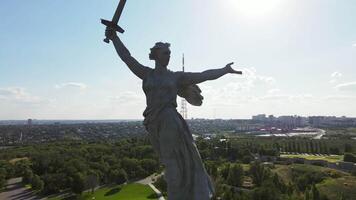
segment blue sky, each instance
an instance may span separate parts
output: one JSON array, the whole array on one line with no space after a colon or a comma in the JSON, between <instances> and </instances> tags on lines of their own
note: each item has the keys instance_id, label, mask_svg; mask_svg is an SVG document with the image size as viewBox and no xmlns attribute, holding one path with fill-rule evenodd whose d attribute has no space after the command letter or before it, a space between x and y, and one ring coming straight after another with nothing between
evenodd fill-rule
<instances>
[{"instance_id":1,"label":"blue sky","mask_svg":"<svg viewBox=\"0 0 356 200\"><path fill-rule=\"evenodd\" d=\"M280 115L317 115L356 116L356 25L356 1L344 0L192 0L169 1L157 0L144 1L135 0L128 0L119 24L127 31L121 37L133 55L143 64L151 67L155 64L148 59L149 48L157 41L170 42L172 54L169 68L174 71L181 70L181 57L184 52L186 60L186 71L202 71L206 69L222 67L230 61L235 61L235 68L244 72L243 76L227 75L218 80L200 84L205 98L202 107L188 106L188 116L196 118L249 118L253 115L261 113ZM0 120L33 118L38 119L141 119L146 104L140 80L134 76L118 58L112 45L108 45L102 41L104 37L104 26L100 24L100 18L110 19L119 1L79 0L74 1L44 0L29 1L17 0L0 1L0 45Z\"/></svg>"}]
</instances>

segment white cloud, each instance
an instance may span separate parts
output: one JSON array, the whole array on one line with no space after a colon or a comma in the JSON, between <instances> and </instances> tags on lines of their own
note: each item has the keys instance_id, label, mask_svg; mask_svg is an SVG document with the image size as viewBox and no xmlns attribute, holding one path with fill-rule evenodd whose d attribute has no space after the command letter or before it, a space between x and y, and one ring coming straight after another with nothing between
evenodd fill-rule
<instances>
[{"instance_id":1,"label":"white cloud","mask_svg":"<svg viewBox=\"0 0 356 200\"><path fill-rule=\"evenodd\" d=\"M145 100L144 99L142 94L138 94L130 91L126 91L119 94L120 95L110 97L111 102L114 104L120 105L125 104L134 104L141 103Z\"/></svg>"},{"instance_id":2,"label":"white cloud","mask_svg":"<svg viewBox=\"0 0 356 200\"><path fill-rule=\"evenodd\" d=\"M289 95L279 94L269 94L264 96L263 96L258 99L261 100L280 100L289 99L290 96Z\"/></svg>"},{"instance_id":3,"label":"white cloud","mask_svg":"<svg viewBox=\"0 0 356 200\"><path fill-rule=\"evenodd\" d=\"M275 89L271 89L266 92L269 94L275 94L280 92L281 90L277 88L273 88Z\"/></svg>"},{"instance_id":4,"label":"white cloud","mask_svg":"<svg viewBox=\"0 0 356 200\"><path fill-rule=\"evenodd\" d=\"M309 94L299 94L295 95L285 94L267 94L267 95L260 97L259 100L265 101L263 100L274 101L284 100L293 101L301 101L313 98L313 95Z\"/></svg>"},{"instance_id":5,"label":"white cloud","mask_svg":"<svg viewBox=\"0 0 356 200\"><path fill-rule=\"evenodd\" d=\"M337 82L338 82L339 78L342 77L342 73L341 73L337 71L333 72L330 76L331 78L332 79L328 82L333 84Z\"/></svg>"},{"instance_id":6,"label":"white cloud","mask_svg":"<svg viewBox=\"0 0 356 200\"><path fill-rule=\"evenodd\" d=\"M36 96L30 94L26 92L25 88L19 87L11 87L7 88L0 88L0 100L5 101L12 103L18 103L35 104L39 104L45 102L47 102L46 101Z\"/></svg>"},{"instance_id":7,"label":"white cloud","mask_svg":"<svg viewBox=\"0 0 356 200\"><path fill-rule=\"evenodd\" d=\"M249 81L253 82L254 83L274 84L276 81L273 77L269 76L265 76L257 74L257 70L256 69L252 67L253 68L244 68L242 69L243 73L243 78L245 78Z\"/></svg>"},{"instance_id":8,"label":"white cloud","mask_svg":"<svg viewBox=\"0 0 356 200\"><path fill-rule=\"evenodd\" d=\"M356 47L356 43L355 43L351 46Z\"/></svg>"},{"instance_id":9,"label":"white cloud","mask_svg":"<svg viewBox=\"0 0 356 200\"><path fill-rule=\"evenodd\" d=\"M332 84L333 84L337 82L337 79L332 79L328 82Z\"/></svg>"},{"instance_id":10,"label":"white cloud","mask_svg":"<svg viewBox=\"0 0 356 200\"><path fill-rule=\"evenodd\" d=\"M352 100L356 100L356 96L339 95L330 95L325 97L324 96L323 100L334 101L339 101Z\"/></svg>"},{"instance_id":11,"label":"white cloud","mask_svg":"<svg viewBox=\"0 0 356 200\"><path fill-rule=\"evenodd\" d=\"M337 89L341 91L356 91L356 82L347 82L349 83L345 83L339 84L336 86L334 87Z\"/></svg>"},{"instance_id":12,"label":"white cloud","mask_svg":"<svg viewBox=\"0 0 356 200\"><path fill-rule=\"evenodd\" d=\"M336 71L332 73L331 76L332 78L341 77L342 75L343 74L337 71Z\"/></svg>"},{"instance_id":13,"label":"white cloud","mask_svg":"<svg viewBox=\"0 0 356 200\"><path fill-rule=\"evenodd\" d=\"M235 89L242 91L250 91L252 88L262 86L271 86L275 84L276 82L275 78L270 76L266 76L258 74L256 69L252 67L253 68L243 68L241 71L243 72L243 76L237 76L237 78L238 82L234 82L233 84Z\"/></svg>"},{"instance_id":14,"label":"white cloud","mask_svg":"<svg viewBox=\"0 0 356 200\"><path fill-rule=\"evenodd\" d=\"M72 88L76 88L82 90L83 90L87 89L87 85L83 83L75 82L66 82L68 83L63 83L55 85L56 90L57 89Z\"/></svg>"},{"instance_id":15,"label":"white cloud","mask_svg":"<svg viewBox=\"0 0 356 200\"><path fill-rule=\"evenodd\" d=\"M258 74L255 68L243 68L241 71L243 72L243 76L238 76L232 77L232 81L220 87L213 86L208 84L201 84L202 94L204 97L203 105L210 106L227 105L234 106L238 106L245 105L250 103L257 102L259 99L256 93L265 92L275 87L276 80L270 76L266 76ZM277 92L278 88L274 90Z\"/></svg>"}]
</instances>

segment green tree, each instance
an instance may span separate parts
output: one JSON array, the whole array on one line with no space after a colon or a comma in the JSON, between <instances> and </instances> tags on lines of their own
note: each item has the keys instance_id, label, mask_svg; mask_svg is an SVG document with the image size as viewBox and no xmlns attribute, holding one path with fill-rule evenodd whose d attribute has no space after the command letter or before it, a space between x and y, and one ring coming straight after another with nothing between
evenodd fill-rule
<instances>
[{"instance_id":1,"label":"green tree","mask_svg":"<svg viewBox=\"0 0 356 200\"><path fill-rule=\"evenodd\" d=\"M2 172L6 171L2 168L0 168L0 189L2 189L5 185L6 184L5 173Z\"/></svg>"},{"instance_id":2,"label":"green tree","mask_svg":"<svg viewBox=\"0 0 356 200\"><path fill-rule=\"evenodd\" d=\"M263 184L264 185L253 190L253 200L280 200L280 194L276 188L275 188L273 184L266 182Z\"/></svg>"},{"instance_id":3,"label":"green tree","mask_svg":"<svg viewBox=\"0 0 356 200\"><path fill-rule=\"evenodd\" d=\"M142 159L144 160L140 160L140 164L145 171L147 172L145 173L151 174L158 170L158 168L159 166L157 161L153 159Z\"/></svg>"},{"instance_id":4,"label":"green tree","mask_svg":"<svg viewBox=\"0 0 356 200\"><path fill-rule=\"evenodd\" d=\"M311 194L310 195L311 191L307 188L305 191L304 196L304 200L311 200L311 196L310 198Z\"/></svg>"},{"instance_id":5,"label":"green tree","mask_svg":"<svg viewBox=\"0 0 356 200\"><path fill-rule=\"evenodd\" d=\"M99 184L98 177L97 173L95 171L91 170L90 170L87 175L86 180L87 189L88 188L90 188L92 193L94 193L95 187Z\"/></svg>"},{"instance_id":6,"label":"green tree","mask_svg":"<svg viewBox=\"0 0 356 200\"><path fill-rule=\"evenodd\" d=\"M356 169L355 166L351 172L351 175L356 176Z\"/></svg>"},{"instance_id":7,"label":"green tree","mask_svg":"<svg viewBox=\"0 0 356 200\"><path fill-rule=\"evenodd\" d=\"M115 179L117 180L115 180L117 184L122 184L128 181L128 178L127 174L124 169L122 169L118 170L118 174L117 172Z\"/></svg>"},{"instance_id":8,"label":"green tree","mask_svg":"<svg viewBox=\"0 0 356 200\"><path fill-rule=\"evenodd\" d=\"M242 186L243 180L243 169L241 165L237 164L233 164L230 166L229 173L227 179L227 183L230 185L238 187Z\"/></svg>"},{"instance_id":9,"label":"green tree","mask_svg":"<svg viewBox=\"0 0 356 200\"><path fill-rule=\"evenodd\" d=\"M353 154L349 153L345 153L344 156L344 161L347 162L352 162L356 163L356 158Z\"/></svg>"},{"instance_id":10,"label":"green tree","mask_svg":"<svg viewBox=\"0 0 356 200\"><path fill-rule=\"evenodd\" d=\"M38 191L42 191L44 186L44 183L39 176L35 174L32 179L31 182L32 187L33 189Z\"/></svg>"},{"instance_id":11,"label":"green tree","mask_svg":"<svg viewBox=\"0 0 356 200\"><path fill-rule=\"evenodd\" d=\"M287 187L279 177L277 173L275 173L273 177L273 181L272 179L274 186L275 184L276 188L278 188L280 192L285 193L287 189Z\"/></svg>"},{"instance_id":12,"label":"green tree","mask_svg":"<svg viewBox=\"0 0 356 200\"><path fill-rule=\"evenodd\" d=\"M46 194L51 194L60 192L60 188L61 189L58 183L58 178L60 177L54 174L46 174L42 176L41 177L42 181L43 179L44 184L43 193ZM63 176L59 178L63 179Z\"/></svg>"},{"instance_id":13,"label":"green tree","mask_svg":"<svg viewBox=\"0 0 356 200\"><path fill-rule=\"evenodd\" d=\"M230 164L231 163L224 163L222 167L220 168L219 173L221 177L225 180L226 180L229 174Z\"/></svg>"},{"instance_id":14,"label":"green tree","mask_svg":"<svg viewBox=\"0 0 356 200\"><path fill-rule=\"evenodd\" d=\"M22 182L25 184L31 183L31 181L33 177L34 174L33 174L32 170L27 168L27 170L26 168L23 174Z\"/></svg>"},{"instance_id":15,"label":"green tree","mask_svg":"<svg viewBox=\"0 0 356 200\"><path fill-rule=\"evenodd\" d=\"M348 152L349 153L353 152L353 148L351 144L346 143L344 146L344 152Z\"/></svg>"},{"instance_id":16,"label":"green tree","mask_svg":"<svg viewBox=\"0 0 356 200\"><path fill-rule=\"evenodd\" d=\"M311 200L320 200L320 194L318 190L315 185L314 183L312 186L311 192L312 194Z\"/></svg>"},{"instance_id":17,"label":"green tree","mask_svg":"<svg viewBox=\"0 0 356 200\"><path fill-rule=\"evenodd\" d=\"M269 169L264 167L264 165L258 162L253 162L251 165L250 169L250 173L252 177L253 181L257 186L261 186L264 180L268 179L270 174Z\"/></svg>"},{"instance_id":18,"label":"green tree","mask_svg":"<svg viewBox=\"0 0 356 200\"><path fill-rule=\"evenodd\" d=\"M72 191L77 194L81 194L84 191L85 187L85 178L83 174L81 173L76 173L74 177L73 178L73 183L71 187Z\"/></svg>"}]
</instances>

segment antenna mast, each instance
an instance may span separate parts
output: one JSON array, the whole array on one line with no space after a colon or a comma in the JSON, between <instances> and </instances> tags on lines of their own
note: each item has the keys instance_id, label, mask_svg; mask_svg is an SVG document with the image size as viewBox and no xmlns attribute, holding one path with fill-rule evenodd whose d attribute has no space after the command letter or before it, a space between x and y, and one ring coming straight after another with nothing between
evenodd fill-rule
<instances>
[{"instance_id":1,"label":"antenna mast","mask_svg":"<svg viewBox=\"0 0 356 200\"><path fill-rule=\"evenodd\" d=\"M181 110L180 112L183 118L186 119L187 119L187 104L185 99L183 98L181 98ZM182 62L182 70L184 73L185 69L184 55L183 53Z\"/></svg>"}]
</instances>

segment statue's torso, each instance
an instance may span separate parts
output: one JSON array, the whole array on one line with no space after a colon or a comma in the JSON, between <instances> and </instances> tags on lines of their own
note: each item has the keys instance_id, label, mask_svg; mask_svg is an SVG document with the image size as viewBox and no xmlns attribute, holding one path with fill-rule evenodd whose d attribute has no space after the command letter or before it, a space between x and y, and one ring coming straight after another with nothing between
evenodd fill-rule
<instances>
[{"instance_id":1,"label":"statue's torso","mask_svg":"<svg viewBox=\"0 0 356 200\"><path fill-rule=\"evenodd\" d=\"M167 107L177 107L176 101L178 88L177 85L177 79L174 72L169 71L161 72L163 73L158 73L152 69L143 81L142 87L144 92L146 96L146 104L147 106L143 116L147 117L152 114L155 115L163 109Z\"/></svg>"}]
</instances>

